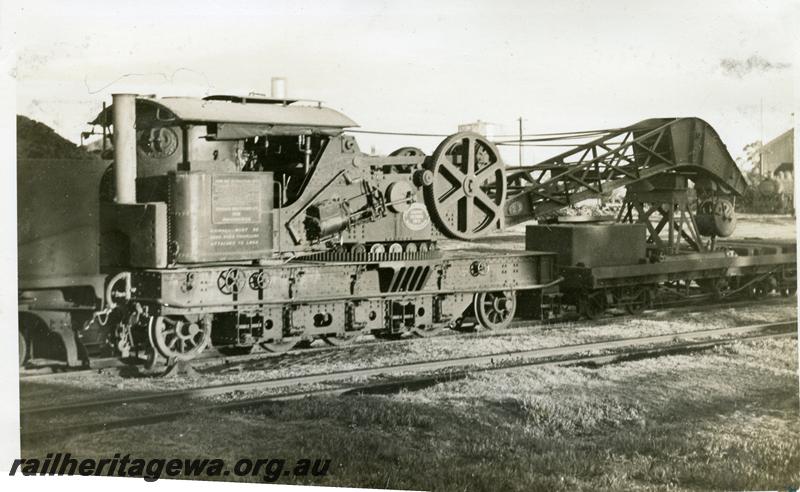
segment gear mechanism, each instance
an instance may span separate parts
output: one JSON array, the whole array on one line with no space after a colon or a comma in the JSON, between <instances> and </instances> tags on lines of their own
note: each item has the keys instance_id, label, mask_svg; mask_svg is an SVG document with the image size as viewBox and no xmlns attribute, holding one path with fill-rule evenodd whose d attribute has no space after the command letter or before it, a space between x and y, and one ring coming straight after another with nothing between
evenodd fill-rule
<instances>
[{"instance_id":1,"label":"gear mechanism","mask_svg":"<svg viewBox=\"0 0 800 492\"><path fill-rule=\"evenodd\" d=\"M433 182L424 188L424 194L426 205L437 226L448 236L455 239L472 240L494 231L501 230L504 224L504 207L507 189L505 168L497 148L489 140L478 134L470 132L461 132L446 138L437 148L426 164L433 175Z\"/></svg>"}]
</instances>

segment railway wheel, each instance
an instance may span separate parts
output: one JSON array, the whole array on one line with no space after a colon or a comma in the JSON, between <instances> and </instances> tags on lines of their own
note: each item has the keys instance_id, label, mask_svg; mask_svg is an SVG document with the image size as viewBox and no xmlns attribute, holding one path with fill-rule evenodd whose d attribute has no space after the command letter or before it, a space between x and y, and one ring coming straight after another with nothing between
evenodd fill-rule
<instances>
[{"instance_id":1,"label":"railway wheel","mask_svg":"<svg viewBox=\"0 0 800 492\"><path fill-rule=\"evenodd\" d=\"M28 356L28 345L24 335L21 331L18 331L19 349L19 366L22 367L27 362Z\"/></svg>"},{"instance_id":2,"label":"railway wheel","mask_svg":"<svg viewBox=\"0 0 800 492\"><path fill-rule=\"evenodd\" d=\"M587 293L579 297L578 304L578 310L580 314L590 320L595 320L604 314L606 307L605 308L604 295L601 293Z\"/></svg>"},{"instance_id":3,"label":"railway wheel","mask_svg":"<svg viewBox=\"0 0 800 492\"><path fill-rule=\"evenodd\" d=\"M473 303L473 307L477 320L482 327L491 330L498 330L507 327L513 319L516 309L516 301L514 292L510 291L496 291L475 294Z\"/></svg>"},{"instance_id":4,"label":"railway wheel","mask_svg":"<svg viewBox=\"0 0 800 492\"><path fill-rule=\"evenodd\" d=\"M652 304L652 294L650 290L646 288L640 288L635 297L626 303L625 308L626 312L630 314L640 314Z\"/></svg>"},{"instance_id":5,"label":"railway wheel","mask_svg":"<svg viewBox=\"0 0 800 492\"><path fill-rule=\"evenodd\" d=\"M444 140L437 148L426 164L433 175L433 182L424 188L425 203L433 219L443 232L451 238L466 240L471 240L501 228L503 224L506 189L505 168L497 148L489 141L477 133L465 132L452 135Z\"/></svg>"},{"instance_id":6,"label":"railway wheel","mask_svg":"<svg viewBox=\"0 0 800 492\"><path fill-rule=\"evenodd\" d=\"M285 353L289 351L295 347L300 341L300 337L285 337L279 340L274 340L270 342L263 342L259 344L266 350L273 353L280 354Z\"/></svg>"},{"instance_id":7,"label":"railway wheel","mask_svg":"<svg viewBox=\"0 0 800 492\"><path fill-rule=\"evenodd\" d=\"M313 341L314 340L308 339L303 339L305 340L301 340L295 344L294 348L297 349L307 349L311 348Z\"/></svg>"},{"instance_id":8,"label":"railway wheel","mask_svg":"<svg viewBox=\"0 0 800 492\"><path fill-rule=\"evenodd\" d=\"M353 344L360 333L359 331L354 333L337 334L333 334L325 335L321 336L322 340L329 345L333 346L338 347L348 346Z\"/></svg>"},{"instance_id":9,"label":"railway wheel","mask_svg":"<svg viewBox=\"0 0 800 492\"><path fill-rule=\"evenodd\" d=\"M422 338L426 338L431 337L436 335L442 331L442 325L433 325L429 326L425 325L421 325L413 328L411 332L414 336Z\"/></svg>"},{"instance_id":10,"label":"railway wheel","mask_svg":"<svg viewBox=\"0 0 800 492\"><path fill-rule=\"evenodd\" d=\"M204 350L208 343L210 330L208 324L200 320L196 321L191 321L183 317L158 316L151 318L149 330L151 345L160 355L168 360L184 361L193 359Z\"/></svg>"}]
</instances>

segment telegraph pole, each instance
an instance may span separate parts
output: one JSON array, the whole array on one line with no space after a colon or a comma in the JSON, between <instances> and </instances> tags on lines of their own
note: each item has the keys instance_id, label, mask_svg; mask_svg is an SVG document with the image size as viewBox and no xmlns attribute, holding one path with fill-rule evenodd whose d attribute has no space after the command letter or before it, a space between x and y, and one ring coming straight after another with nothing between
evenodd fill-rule
<instances>
[{"instance_id":1,"label":"telegraph pole","mask_svg":"<svg viewBox=\"0 0 800 492\"><path fill-rule=\"evenodd\" d=\"M758 151L759 159L759 175L762 176L764 175L763 155L764 135L764 130L763 107L763 95L760 99L760 138Z\"/></svg>"}]
</instances>

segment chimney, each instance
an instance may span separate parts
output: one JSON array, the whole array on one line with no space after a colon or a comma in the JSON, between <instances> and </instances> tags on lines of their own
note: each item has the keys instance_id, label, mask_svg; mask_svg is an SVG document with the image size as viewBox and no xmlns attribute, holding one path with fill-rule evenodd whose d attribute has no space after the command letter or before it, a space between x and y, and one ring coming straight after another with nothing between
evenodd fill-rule
<instances>
[{"instance_id":1,"label":"chimney","mask_svg":"<svg viewBox=\"0 0 800 492\"><path fill-rule=\"evenodd\" d=\"M286 79L283 77L271 77L271 99L286 99Z\"/></svg>"},{"instance_id":2,"label":"chimney","mask_svg":"<svg viewBox=\"0 0 800 492\"><path fill-rule=\"evenodd\" d=\"M135 108L136 94L112 94L113 103L114 149L114 167L116 199L117 203L129 204L136 203L136 187L135 183L137 170L136 153L136 134L135 125L136 117Z\"/></svg>"}]
</instances>

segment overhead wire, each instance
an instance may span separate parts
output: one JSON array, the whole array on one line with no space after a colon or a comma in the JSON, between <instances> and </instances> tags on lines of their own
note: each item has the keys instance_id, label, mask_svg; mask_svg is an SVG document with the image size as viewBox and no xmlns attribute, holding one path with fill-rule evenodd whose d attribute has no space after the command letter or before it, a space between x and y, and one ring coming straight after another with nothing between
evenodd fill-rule
<instances>
[{"instance_id":1,"label":"overhead wire","mask_svg":"<svg viewBox=\"0 0 800 492\"><path fill-rule=\"evenodd\" d=\"M446 134L419 133L409 132L401 132L379 131L364 130L346 129L345 131L349 133L371 134L382 135L408 136L429 137L446 137L450 135Z\"/></svg>"},{"instance_id":2,"label":"overhead wire","mask_svg":"<svg viewBox=\"0 0 800 492\"><path fill-rule=\"evenodd\" d=\"M621 129L615 128L601 129L566 132L534 133L528 133L520 135L494 135L493 138L509 138L509 140L493 140L494 144L500 146L531 147L569 147L575 145L572 143L566 143L562 144L552 143L539 143L542 142L554 142L570 140L579 140L619 131ZM366 130L358 129L346 129L345 131L351 133L376 135L421 137L444 138L452 134L392 131Z\"/></svg>"}]
</instances>

